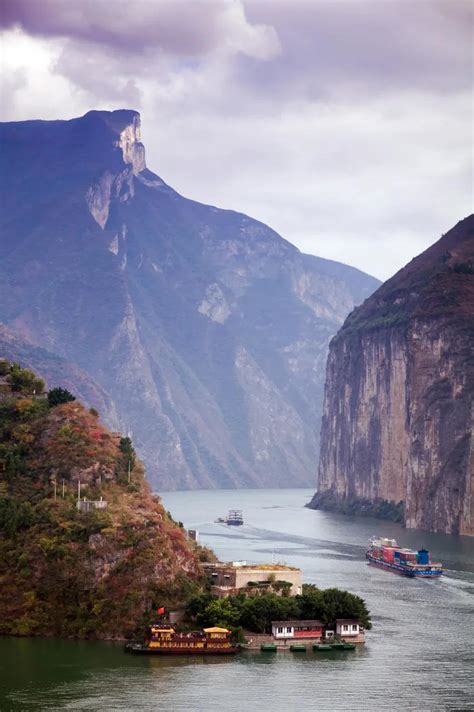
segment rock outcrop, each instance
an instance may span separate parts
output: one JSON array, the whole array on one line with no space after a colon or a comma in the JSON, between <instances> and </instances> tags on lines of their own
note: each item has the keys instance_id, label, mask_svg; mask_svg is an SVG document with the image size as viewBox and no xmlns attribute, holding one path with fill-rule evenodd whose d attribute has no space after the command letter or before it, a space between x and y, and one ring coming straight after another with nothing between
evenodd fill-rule
<instances>
[{"instance_id":1,"label":"rock outcrop","mask_svg":"<svg viewBox=\"0 0 474 712\"><path fill-rule=\"evenodd\" d=\"M216 487L305 485L313 481L317 455L325 362L329 340L351 310L376 288L378 281L345 265L305 255L266 226L242 214L205 205L183 198L146 167L138 114L134 111L92 112L72 121L32 121L1 125L0 193L3 208L0 220L0 318L12 331L76 365L100 385L112 400L123 430L131 433L153 484L160 489Z\"/></svg>"},{"instance_id":2,"label":"rock outcrop","mask_svg":"<svg viewBox=\"0 0 474 712\"><path fill-rule=\"evenodd\" d=\"M327 366L324 409L322 424L318 490L310 506L346 511L384 514L397 518L403 510L406 527L458 534L474 535L473 493L474 475L474 215L459 223L430 248L411 262L381 287L360 307L351 314L331 343Z\"/></svg>"}]
</instances>

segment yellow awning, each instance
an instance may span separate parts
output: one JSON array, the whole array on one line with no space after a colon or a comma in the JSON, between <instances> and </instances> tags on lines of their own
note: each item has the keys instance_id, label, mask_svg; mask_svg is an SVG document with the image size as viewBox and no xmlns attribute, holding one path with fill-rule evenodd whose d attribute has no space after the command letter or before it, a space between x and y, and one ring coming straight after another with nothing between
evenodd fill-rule
<instances>
[{"instance_id":1,"label":"yellow awning","mask_svg":"<svg viewBox=\"0 0 474 712\"><path fill-rule=\"evenodd\" d=\"M227 629L219 627L212 627L208 628L205 628L204 631L206 633L229 633L231 632Z\"/></svg>"}]
</instances>

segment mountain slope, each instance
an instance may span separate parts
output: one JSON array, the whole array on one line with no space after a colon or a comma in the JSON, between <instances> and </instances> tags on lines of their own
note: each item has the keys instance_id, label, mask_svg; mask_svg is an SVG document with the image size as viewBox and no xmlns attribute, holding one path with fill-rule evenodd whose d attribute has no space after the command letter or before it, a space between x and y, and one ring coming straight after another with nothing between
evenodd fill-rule
<instances>
[{"instance_id":1,"label":"mountain slope","mask_svg":"<svg viewBox=\"0 0 474 712\"><path fill-rule=\"evenodd\" d=\"M146 168L137 112L124 111L92 112L72 121L3 123L0 134L4 149L0 174L0 192L5 208L1 217L0 319L21 335L76 364L113 396L120 420L132 432L153 483L161 488L305 485L312 481L317 457L324 371L328 342L348 312L377 286L378 281L350 267L304 255L266 226L242 214L203 205L182 197Z\"/></svg>"},{"instance_id":2,"label":"mountain slope","mask_svg":"<svg viewBox=\"0 0 474 712\"><path fill-rule=\"evenodd\" d=\"M203 574L199 561L208 554L186 539L183 530L172 521L145 481L143 466L136 460L131 442L104 428L95 414L89 412L77 401L50 406L37 381L29 382L33 374L16 369L14 382L8 362L0 362L0 634L73 637L118 638L133 636L146 616L159 605L182 603L191 592L198 591ZM77 511L78 484L82 496L101 505L88 511Z\"/></svg>"},{"instance_id":3,"label":"mountain slope","mask_svg":"<svg viewBox=\"0 0 474 712\"><path fill-rule=\"evenodd\" d=\"M407 526L451 533L474 535L474 405L474 215L461 222L376 291L365 303L351 314L331 343L328 360L319 470L319 487L311 506L348 511L397 514L402 507Z\"/></svg>"},{"instance_id":4,"label":"mountain slope","mask_svg":"<svg viewBox=\"0 0 474 712\"><path fill-rule=\"evenodd\" d=\"M97 409L105 423L115 429L119 429L120 423L112 400L100 385L94 382L92 378L74 364L20 337L0 322L0 357L12 362L17 362L34 371L49 384L65 388L75 395L84 405Z\"/></svg>"}]
</instances>

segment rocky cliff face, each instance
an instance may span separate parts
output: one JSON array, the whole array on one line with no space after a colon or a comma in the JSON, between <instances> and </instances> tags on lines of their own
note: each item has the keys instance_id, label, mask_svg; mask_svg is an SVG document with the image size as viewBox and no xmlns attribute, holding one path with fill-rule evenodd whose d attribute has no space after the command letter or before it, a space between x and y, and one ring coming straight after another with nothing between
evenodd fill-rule
<instances>
[{"instance_id":1,"label":"rocky cliff face","mask_svg":"<svg viewBox=\"0 0 474 712\"><path fill-rule=\"evenodd\" d=\"M330 346L322 424L318 490L311 506L382 512L394 514L401 503L407 527L467 535L474 535L473 497L474 469L474 215L459 223L440 240L391 279L350 315Z\"/></svg>"},{"instance_id":2,"label":"rocky cliff face","mask_svg":"<svg viewBox=\"0 0 474 712\"><path fill-rule=\"evenodd\" d=\"M303 485L312 482L317 455L325 360L329 341L350 310L376 288L378 281L350 267L302 254L268 227L244 215L185 200L146 167L138 113L124 110L112 112L92 112L72 121L11 123L0 126L3 149L0 170L0 193L4 208L0 221L0 319L21 336L75 364L93 378L112 399L123 428L132 434L153 484L165 490L174 488Z\"/></svg>"}]
</instances>

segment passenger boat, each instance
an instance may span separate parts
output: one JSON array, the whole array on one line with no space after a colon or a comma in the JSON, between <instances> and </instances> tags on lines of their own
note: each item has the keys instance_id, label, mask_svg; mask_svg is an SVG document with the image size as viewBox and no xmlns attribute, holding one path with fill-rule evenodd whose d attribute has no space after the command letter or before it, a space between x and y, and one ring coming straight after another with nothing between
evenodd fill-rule
<instances>
[{"instance_id":1,"label":"passenger boat","mask_svg":"<svg viewBox=\"0 0 474 712\"><path fill-rule=\"evenodd\" d=\"M239 526L244 524L243 515L242 510L229 510L228 515L224 518L220 517L215 520L216 523L224 523L228 525Z\"/></svg>"},{"instance_id":2,"label":"passenger boat","mask_svg":"<svg viewBox=\"0 0 474 712\"><path fill-rule=\"evenodd\" d=\"M443 572L442 563L432 563L429 551L423 548L417 551L399 547L395 539L372 537L369 541L369 546L365 556L369 564L409 577L434 578L439 577Z\"/></svg>"},{"instance_id":3,"label":"passenger boat","mask_svg":"<svg viewBox=\"0 0 474 712\"><path fill-rule=\"evenodd\" d=\"M230 639L231 631L224 628L216 627L205 628L201 631L188 633L177 633L171 625L158 623L150 626L147 636L142 644L133 643L125 645L125 651L133 654L150 655L210 655L223 655L236 654L240 647L233 645Z\"/></svg>"}]
</instances>

